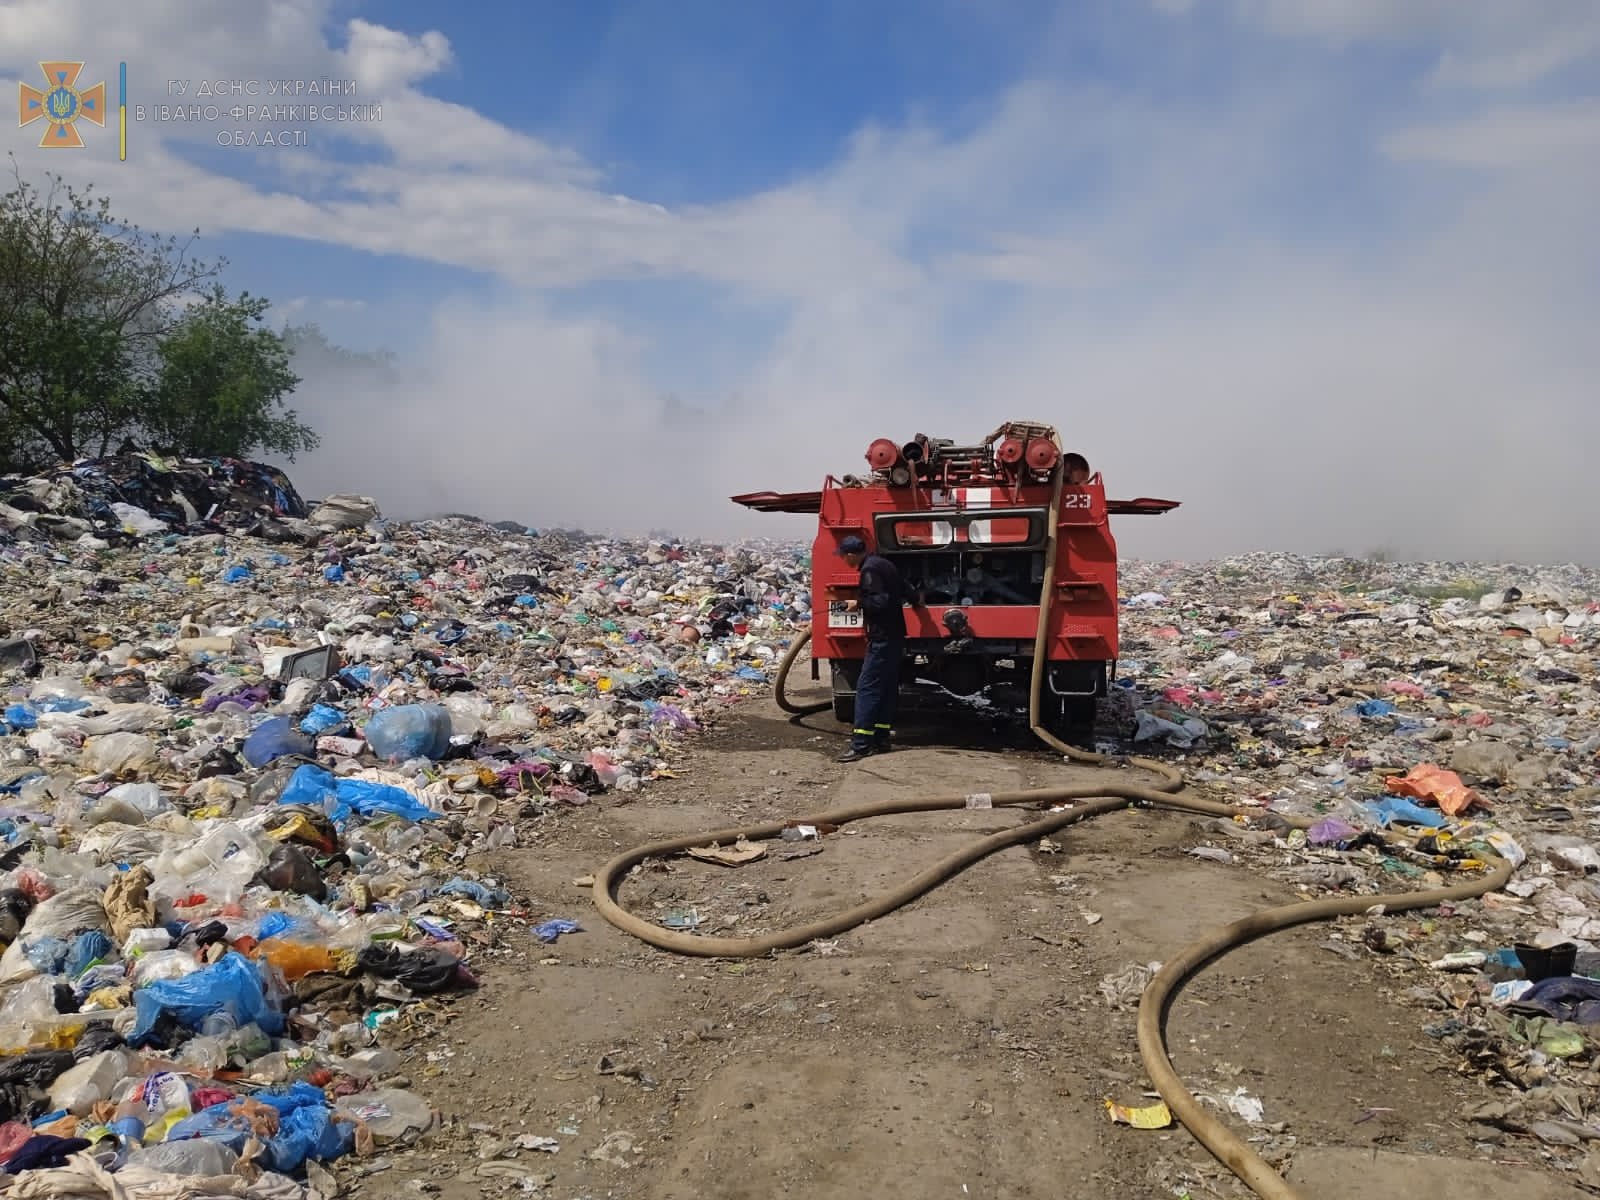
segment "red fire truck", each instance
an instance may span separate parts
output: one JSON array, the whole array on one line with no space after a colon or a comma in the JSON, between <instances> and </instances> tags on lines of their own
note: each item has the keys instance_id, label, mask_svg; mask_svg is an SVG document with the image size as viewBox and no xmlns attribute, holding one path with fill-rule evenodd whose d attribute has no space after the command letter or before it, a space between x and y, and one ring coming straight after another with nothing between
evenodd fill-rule
<instances>
[{"instance_id":1,"label":"red fire truck","mask_svg":"<svg viewBox=\"0 0 1600 1200\"><path fill-rule=\"evenodd\" d=\"M1005 423L977 445L961 445L919 434L906 444L878 438L867 448L868 475L826 478L820 491L795 493L757 492L733 497L734 502L764 512L816 513L819 517L812 556L812 678L820 678L820 662L829 662L835 716L853 722L855 684L866 649L861 614L844 609L857 592L858 576L836 552L842 539L853 534L896 564L909 586L921 594L926 607L907 611L908 634L901 679L902 707L916 707L933 697L978 700L1004 710L1028 706L1036 649L1043 642L1045 663L1038 718L1052 733L1079 733L1093 721L1095 700L1106 693L1118 655L1119 607L1116 545L1107 520L1111 514L1162 514L1179 506L1161 499L1107 500L1102 477L1078 454L1064 453L1056 429L1036 422Z\"/></svg>"}]
</instances>

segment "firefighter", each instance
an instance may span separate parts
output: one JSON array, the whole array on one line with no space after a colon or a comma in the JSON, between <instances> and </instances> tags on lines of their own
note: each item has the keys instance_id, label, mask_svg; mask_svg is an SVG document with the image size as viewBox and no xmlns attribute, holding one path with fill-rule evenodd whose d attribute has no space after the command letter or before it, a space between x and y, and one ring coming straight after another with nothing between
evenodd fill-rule
<instances>
[{"instance_id":1,"label":"firefighter","mask_svg":"<svg viewBox=\"0 0 1600 1200\"><path fill-rule=\"evenodd\" d=\"M1069 486L1080 486L1086 483L1090 476L1089 464L1083 456L1074 452L1065 454L1062 461L1066 474L1065 483Z\"/></svg>"},{"instance_id":2,"label":"firefighter","mask_svg":"<svg viewBox=\"0 0 1600 1200\"><path fill-rule=\"evenodd\" d=\"M850 566L859 570L859 599L846 602L847 610L863 612L867 649L857 682L854 713L855 721L850 747L838 761L854 762L874 754L887 752L891 748L892 726L898 700L900 671L907 630L904 612L904 603L921 604L921 599L910 592L894 564L878 554L868 555L864 539L853 535L841 540L839 552Z\"/></svg>"}]
</instances>

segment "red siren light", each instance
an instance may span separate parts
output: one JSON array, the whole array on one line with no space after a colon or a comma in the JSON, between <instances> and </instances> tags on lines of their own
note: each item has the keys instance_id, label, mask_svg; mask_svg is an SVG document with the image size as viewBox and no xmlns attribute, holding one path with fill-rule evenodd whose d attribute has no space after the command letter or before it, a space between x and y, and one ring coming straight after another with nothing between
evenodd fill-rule
<instances>
[{"instance_id":1,"label":"red siren light","mask_svg":"<svg viewBox=\"0 0 1600 1200\"><path fill-rule=\"evenodd\" d=\"M1029 442L1026 451L1026 459L1029 467L1034 471L1045 472L1054 467L1059 459L1059 449L1048 438L1035 438Z\"/></svg>"},{"instance_id":2,"label":"red siren light","mask_svg":"<svg viewBox=\"0 0 1600 1200\"><path fill-rule=\"evenodd\" d=\"M873 441L867 451L865 457L874 470L886 470L892 467L899 461L901 454L899 447L891 440L886 438L878 438Z\"/></svg>"},{"instance_id":3,"label":"red siren light","mask_svg":"<svg viewBox=\"0 0 1600 1200\"><path fill-rule=\"evenodd\" d=\"M996 458L1002 464L1008 466L1015 466L1023 461L1026 451L1025 443L1019 438L1008 436L1001 441L996 452Z\"/></svg>"}]
</instances>

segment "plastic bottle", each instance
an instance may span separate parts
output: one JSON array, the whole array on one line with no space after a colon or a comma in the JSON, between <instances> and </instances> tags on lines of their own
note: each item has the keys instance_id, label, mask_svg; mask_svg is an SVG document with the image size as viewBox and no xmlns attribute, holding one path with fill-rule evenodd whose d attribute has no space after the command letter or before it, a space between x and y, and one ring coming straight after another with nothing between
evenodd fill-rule
<instances>
[{"instance_id":1,"label":"plastic bottle","mask_svg":"<svg viewBox=\"0 0 1600 1200\"><path fill-rule=\"evenodd\" d=\"M176 1061L187 1070L202 1075L209 1075L225 1067L228 1060L228 1046L223 1040L214 1037L196 1036L185 1042Z\"/></svg>"},{"instance_id":2,"label":"plastic bottle","mask_svg":"<svg viewBox=\"0 0 1600 1200\"><path fill-rule=\"evenodd\" d=\"M368 721L364 733L369 746L379 758L392 763L421 759L438 760L448 752L452 730L452 720L449 710L440 705L403 705L381 710Z\"/></svg>"}]
</instances>

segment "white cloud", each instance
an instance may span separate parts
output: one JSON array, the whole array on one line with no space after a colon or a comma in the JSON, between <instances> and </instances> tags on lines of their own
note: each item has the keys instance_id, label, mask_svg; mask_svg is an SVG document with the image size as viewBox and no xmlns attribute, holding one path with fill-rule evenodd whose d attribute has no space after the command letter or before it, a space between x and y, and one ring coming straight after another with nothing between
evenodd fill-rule
<instances>
[{"instance_id":1,"label":"white cloud","mask_svg":"<svg viewBox=\"0 0 1600 1200\"><path fill-rule=\"evenodd\" d=\"M1242 19L1283 35L1314 39L1341 47L1367 42L1418 45L1436 48L1438 57L1427 81L1438 86L1481 88L1513 88L1531 85L1557 71L1600 52L1600 6L1589 0L1346 0L1234 0Z\"/></svg>"},{"instance_id":2,"label":"white cloud","mask_svg":"<svg viewBox=\"0 0 1600 1200\"><path fill-rule=\"evenodd\" d=\"M422 81L453 62L453 54L448 40L438 31L428 31L417 38L355 18L348 25L348 44L342 57L362 91L381 95Z\"/></svg>"},{"instance_id":3,"label":"white cloud","mask_svg":"<svg viewBox=\"0 0 1600 1200\"><path fill-rule=\"evenodd\" d=\"M1489 89L1514 89L1530 85L1562 69L1600 53L1600 6L1590 8L1586 21L1556 28L1526 43L1500 53L1488 52L1468 55L1446 50L1429 79L1438 86Z\"/></svg>"},{"instance_id":4,"label":"white cloud","mask_svg":"<svg viewBox=\"0 0 1600 1200\"><path fill-rule=\"evenodd\" d=\"M1425 161L1469 167L1507 168L1556 163L1593 161L1600 152L1600 99L1567 104L1500 108L1460 121L1400 129L1385 139L1382 147L1387 154L1398 160Z\"/></svg>"},{"instance_id":5,"label":"white cloud","mask_svg":"<svg viewBox=\"0 0 1600 1200\"><path fill-rule=\"evenodd\" d=\"M149 225L274 233L472 268L508 290L442 302L396 380L311 371L296 405L322 429L325 447L294 472L305 491L365 491L402 513L455 508L543 523L805 533L805 521L741 517L724 497L742 490L815 487L825 473L855 471L872 436L979 436L1006 418L1052 419L1121 492L1184 499L1178 515L1116 526L1125 549L1184 558L1257 546L1600 558L1573 483L1600 428L1590 397L1600 354L1584 319L1596 300L1594 101L1464 112L1438 87L1381 116L1379 130L1351 154L1362 103L1343 56L1286 80L1242 54L1227 91L1166 101L1138 86L1022 79L958 135L923 122L863 127L832 165L779 187L714 204L675 207L623 195L575 148L557 146L425 94L439 72L465 69L444 39L355 23L338 46L323 40L323 0L221 6L149 0L135 29L110 27L84 4L25 2L0 11L0 47L65 44L150 76L339 78L358 71L362 99L384 104L382 124L348 128L379 154L284 156L271 188L209 174L146 128L127 165L114 164L103 140L61 167L94 176ZM1428 3L1243 0L1231 12L1309 44L1413 43L1445 82L1488 87L1499 54L1507 87L1559 69L1535 50L1582 15L1576 7L1528 2L1521 25L1488 0ZM710 286L730 311L645 320L618 308L577 314L550 290L586 282L642 279ZM304 295L277 306L302 318L336 306Z\"/></svg>"}]
</instances>

